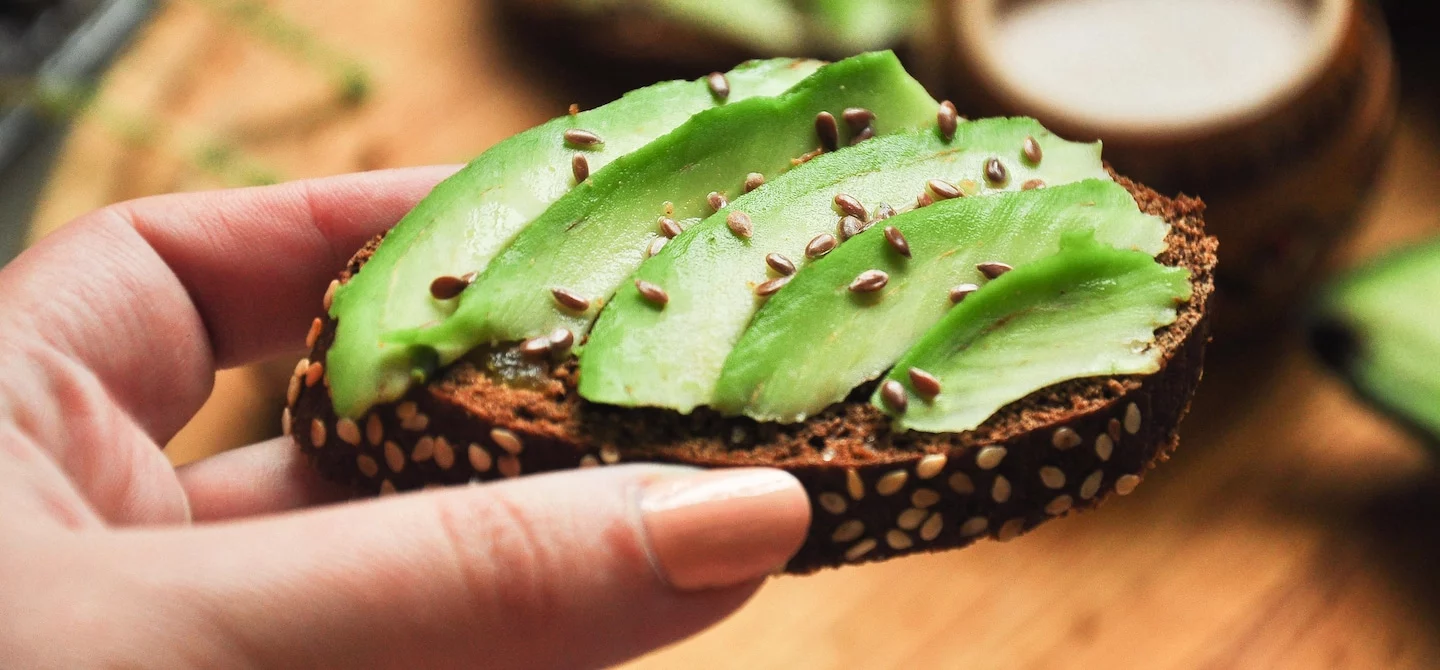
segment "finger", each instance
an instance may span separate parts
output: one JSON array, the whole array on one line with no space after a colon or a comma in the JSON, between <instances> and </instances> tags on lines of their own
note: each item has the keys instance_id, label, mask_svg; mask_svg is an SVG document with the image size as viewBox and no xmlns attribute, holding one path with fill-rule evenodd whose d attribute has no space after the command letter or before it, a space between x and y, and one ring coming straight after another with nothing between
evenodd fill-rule
<instances>
[{"instance_id":1,"label":"finger","mask_svg":"<svg viewBox=\"0 0 1440 670\"><path fill-rule=\"evenodd\" d=\"M227 650L247 649L246 663L263 667L442 667L593 667L615 663L697 632L733 611L800 546L809 523L809 503L795 478L777 470L752 469L706 472L664 466L624 466L528 477L492 485L460 487L188 531L132 533L132 546L165 553L165 561L139 560L164 576L141 575L140 581L174 591L154 595L196 608L182 617L226 633L214 643Z\"/></svg>"},{"instance_id":2,"label":"finger","mask_svg":"<svg viewBox=\"0 0 1440 670\"><path fill-rule=\"evenodd\" d=\"M178 468L177 474L189 500L193 519L198 522L213 521L275 513L343 500L350 496L345 488L325 480L307 463L291 438L282 437L228 451Z\"/></svg>"}]
</instances>

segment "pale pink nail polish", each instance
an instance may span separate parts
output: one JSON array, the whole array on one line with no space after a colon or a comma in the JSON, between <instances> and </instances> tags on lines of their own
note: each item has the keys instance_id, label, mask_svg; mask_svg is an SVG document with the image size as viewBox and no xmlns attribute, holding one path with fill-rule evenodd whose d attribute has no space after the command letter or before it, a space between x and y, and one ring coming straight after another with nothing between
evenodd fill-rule
<instances>
[{"instance_id":1,"label":"pale pink nail polish","mask_svg":"<svg viewBox=\"0 0 1440 670\"><path fill-rule=\"evenodd\" d=\"M710 471L687 477L653 481L643 489L640 504L643 522L657 569L672 586L683 591L737 585L769 575L785 563L802 544L810 522L810 506L804 490L794 477L780 470L754 468Z\"/></svg>"}]
</instances>

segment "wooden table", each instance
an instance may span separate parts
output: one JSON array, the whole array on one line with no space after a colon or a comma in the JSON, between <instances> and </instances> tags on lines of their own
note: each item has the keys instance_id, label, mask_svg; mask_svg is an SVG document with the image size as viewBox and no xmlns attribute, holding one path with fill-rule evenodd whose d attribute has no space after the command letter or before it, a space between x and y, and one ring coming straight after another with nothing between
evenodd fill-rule
<instances>
[{"instance_id":1,"label":"wooden table","mask_svg":"<svg viewBox=\"0 0 1440 670\"><path fill-rule=\"evenodd\" d=\"M1101 511L1049 525L1014 542L774 581L741 613L704 635L638 661L640 668L1109 667L1440 667L1440 480L1419 445L1353 401L1340 383L1316 367L1293 337L1212 362L1177 456L1136 492ZM503 39L487 3L461 0L415 3L384 0L287 0L271 6L330 45L360 55L374 77L373 97L356 109L338 105L323 73L221 19L208 0L173 0L112 73L102 93L102 112L85 117L69 141L34 223L40 233L105 203L148 194L222 186L228 179L197 169L189 154L219 138L239 149L248 161L287 178L467 159L493 142L562 111L571 98ZM1435 230L1440 222L1440 127L1426 109L1409 107L1364 227L1341 256L1341 265ZM281 386L264 366L222 373L210 404L171 446L178 462L274 433ZM114 119L126 113L162 120L174 130L148 146L123 139Z\"/></svg>"}]
</instances>

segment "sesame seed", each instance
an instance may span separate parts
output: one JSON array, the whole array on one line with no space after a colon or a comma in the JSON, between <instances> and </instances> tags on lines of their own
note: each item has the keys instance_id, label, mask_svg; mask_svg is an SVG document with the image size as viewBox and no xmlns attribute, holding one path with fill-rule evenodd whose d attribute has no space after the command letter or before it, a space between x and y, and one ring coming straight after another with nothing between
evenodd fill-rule
<instances>
[{"instance_id":1,"label":"sesame seed","mask_svg":"<svg viewBox=\"0 0 1440 670\"><path fill-rule=\"evenodd\" d=\"M577 116L580 112L580 108L578 103L571 103L568 108L567 112L569 116Z\"/></svg>"},{"instance_id":2,"label":"sesame seed","mask_svg":"<svg viewBox=\"0 0 1440 670\"><path fill-rule=\"evenodd\" d=\"M1024 530L1024 518L1014 518L1004 523L1001 527L997 535L997 539L1002 542L1008 542L1020 536Z\"/></svg>"},{"instance_id":3,"label":"sesame seed","mask_svg":"<svg viewBox=\"0 0 1440 670\"><path fill-rule=\"evenodd\" d=\"M847 240L867 230L874 223L865 221L857 217L846 215L841 218L839 224L839 230L841 238Z\"/></svg>"},{"instance_id":4,"label":"sesame seed","mask_svg":"<svg viewBox=\"0 0 1440 670\"><path fill-rule=\"evenodd\" d=\"M584 154L577 154L572 155L572 176L577 184L584 182L590 175L590 169L588 164L588 160Z\"/></svg>"},{"instance_id":5,"label":"sesame seed","mask_svg":"<svg viewBox=\"0 0 1440 670\"><path fill-rule=\"evenodd\" d=\"M977 270L988 279L995 279L1014 268L1006 263L995 261L987 261L976 265Z\"/></svg>"},{"instance_id":6,"label":"sesame seed","mask_svg":"<svg viewBox=\"0 0 1440 670\"><path fill-rule=\"evenodd\" d=\"M1112 418L1108 421L1107 429L1107 433L1114 442L1118 443L1121 439L1122 431L1121 423L1118 419Z\"/></svg>"},{"instance_id":7,"label":"sesame seed","mask_svg":"<svg viewBox=\"0 0 1440 670\"><path fill-rule=\"evenodd\" d=\"M860 201L853 196L843 193L839 193L834 196L833 201L835 206L840 213L858 218L864 220L867 216L868 212Z\"/></svg>"},{"instance_id":8,"label":"sesame seed","mask_svg":"<svg viewBox=\"0 0 1440 670\"><path fill-rule=\"evenodd\" d=\"M635 279L635 285L641 297L647 301L659 307L663 307L668 303L669 297L667 293L660 287L652 283L639 279Z\"/></svg>"},{"instance_id":9,"label":"sesame seed","mask_svg":"<svg viewBox=\"0 0 1440 670\"><path fill-rule=\"evenodd\" d=\"M443 470L450 470L454 465L456 455L453 448L448 441L442 436L437 436L434 440L434 455L435 463Z\"/></svg>"},{"instance_id":10,"label":"sesame seed","mask_svg":"<svg viewBox=\"0 0 1440 670\"><path fill-rule=\"evenodd\" d=\"M389 468L392 472L399 473L404 469L406 461L404 452L395 442L386 442L383 452L385 460Z\"/></svg>"},{"instance_id":11,"label":"sesame seed","mask_svg":"<svg viewBox=\"0 0 1440 670\"><path fill-rule=\"evenodd\" d=\"M612 465L618 463L621 458L619 451L614 446L607 445L601 448L599 455L601 462L608 465Z\"/></svg>"},{"instance_id":12,"label":"sesame seed","mask_svg":"<svg viewBox=\"0 0 1440 670\"><path fill-rule=\"evenodd\" d=\"M305 386L312 387L320 381L324 373L324 365L316 360L307 367L305 375Z\"/></svg>"},{"instance_id":13,"label":"sesame seed","mask_svg":"<svg viewBox=\"0 0 1440 670\"><path fill-rule=\"evenodd\" d=\"M1026 191L1034 190L1044 188L1047 184L1041 179L1036 178L1034 179L1030 179L1022 183L1021 190Z\"/></svg>"},{"instance_id":14,"label":"sesame seed","mask_svg":"<svg viewBox=\"0 0 1440 670\"><path fill-rule=\"evenodd\" d=\"M568 144L577 148L588 149L604 143L599 136L591 131L580 129L571 129L565 131L563 134L564 141Z\"/></svg>"},{"instance_id":15,"label":"sesame seed","mask_svg":"<svg viewBox=\"0 0 1440 670\"><path fill-rule=\"evenodd\" d=\"M417 432L424 431L428 426L429 419L426 414L417 412L406 419L401 419L401 427L406 430Z\"/></svg>"},{"instance_id":16,"label":"sesame seed","mask_svg":"<svg viewBox=\"0 0 1440 670\"><path fill-rule=\"evenodd\" d=\"M906 411L908 404L908 395L904 387L898 382L894 380L887 380L881 384L880 391L880 396L884 404L890 408L895 414L902 414Z\"/></svg>"},{"instance_id":17,"label":"sesame seed","mask_svg":"<svg viewBox=\"0 0 1440 670\"><path fill-rule=\"evenodd\" d=\"M939 493L931 489L925 488L921 488L913 492L911 498L912 505L918 508L927 508L939 502L941 498Z\"/></svg>"},{"instance_id":18,"label":"sesame seed","mask_svg":"<svg viewBox=\"0 0 1440 670\"><path fill-rule=\"evenodd\" d=\"M711 192L706 197L707 203L713 211L718 211L724 208L728 205L728 200L721 192Z\"/></svg>"},{"instance_id":19,"label":"sesame seed","mask_svg":"<svg viewBox=\"0 0 1440 670\"><path fill-rule=\"evenodd\" d=\"M537 358L547 356L551 350L551 342L546 336L538 336L523 341L518 348L519 352L526 357Z\"/></svg>"},{"instance_id":20,"label":"sesame seed","mask_svg":"<svg viewBox=\"0 0 1440 670\"><path fill-rule=\"evenodd\" d=\"M381 482L379 490L379 496L387 496L396 494L397 492L395 485L388 479Z\"/></svg>"},{"instance_id":21,"label":"sesame seed","mask_svg":"<svg viewBox=\"0 0 1440 670\"><path fill-rule=\"evenodd\" d=\"M588 309L590 305L590 301L572 290L560 287L551 288L551 293L554 300L560 306L573 311L582 312Z\"/></svg>"},{"instance_id":22,"label":"sesame seed","mask_svg":"<svg viewBox=\"0 0 1440 670\"><path fill-rule=\"evenodd\" d=\"M791 160L792 167L802 165L825 152L823 148L818 148Z\"/></svg>"},{"instance_id":23,"label":"sesame seed","mask_svg":"<svg viewBox=\"0 0 1440 670\"><path fill-rule=\"evenodd\" d=\"M1083 441L1076 431L1068 427L1062 427L1057 429L1053 432L1051 442L1053 447L1058 450L1064 451L1081 445Z\"/></svg>"},{"instance_id":24,"label":"sesame seed","mask_svg":"<svg viewBox=\"0 0 1440 670\"><path fill-rule=\"evenodd\" d=\"M861 272L849 285L848 289L853 292L858 293L869 293L881 290L888 282L889 276L884 271L874 269Z\"/></svg>"},{"instance_id":25,"label":"sesame seed","mask_svg":"<svg viewBox=\"0 0 1440 670\"><path fill-rule=\"evenodd\" d=\"M715 98L722 102L726 101L730 94L730 86L728 80L724 74L720 72L713 72L706 76L707 85L710 91Z\"/></svg>"},{"instance_id":26,"label":"sesame seed","mask_svg":"<svg viewBox=\"0 0 1440 670\"><path fill-rule=\"evenodd\" d=\"M742 192L747 193L754 191L766 183L765 177L762 173L756 172L752 172L747 175L743 185Z\"/></svg>"},{"instance_id":27,"label":"sesame seed","mask_svg":"<svg viewBox=\"0 0 1440 670\"><path fill-rule=\"evenodd\" d=\"M752 237L753 233L753 221L749 215L740 211L731 211L726 218L726 224L733 234L741 238L748 239Z\"/></svg>"},{"instance_id":28,"label":"sesame seed","mask_svg":"<svg viewBox=\"0 0 1440 670\"><path fill-rule=\"evenodd\" d=\"M941 383L935 376L928 372L918 368L912 367L908 369L908 375L912 388L920 395L928 398L932 398L938 395L941 391Z\"/></svg>"},{"instance_id":29,"label":"sesame seed","mask_svg":"<svg viewBox=\"0 0 1440 670\"><path fill-rule=\"evenodd\" d=\"M340 418L336 424L336 435L343 441L353 446L359 446L362 438L359 426L355 421L349 418Z\"/></svg>"},{"instance_id":30,"label":"sesame seed","mask_svg":"<svg viewBox=\"0 0 1440 670\"><path fill-rule=\"evenodd\" d=\"M942 138L947 142L951 140L954 136L958 127L958 113L953 103L947 100L940 103L937 115L937 122Z\"/></svg>"},{"instance_id":31,"label":"sesame seed","mask_svg":"<svg viewBox=\"0 0 1440 670\"><path fill-rule=\"evenodd\" d=\"M835 151L838 147L838 129L835 117L829 112L822 111L816 115L814 125L822 148L826 151Z\"/></svg>"},{"instance_id":32,"label":"sesame seed","mask_svg":"<svg viewBox=\"0 0 1440 670\"><path fill-rule=\"evenodd\" d=\"M297 403L301 389L301 378L297 376L290 376L288 383L286 396L287 406L293 406Z\"/></svg>"},{"instance_id":33,"label":"sesame seed","mask_svg":"<svg viewBox=\"0 0 1440 670\"><path fill-rule=\"evenodd\" d=\"M568 350L573 346L575 338L573 333L569 330L565 328L557 328L545 337L550 341L552 352L563 352Z\"/></svg>"},{"instance_id":34,"label":"sesame seed","mask_svg":"<svg viewBox=\"0 0 1440 670\"><path fill-rule=\"evenodd\" d=\"M669 238L662 236L653 239L647 247L646 252L647 257L653 257L659 253L668 242Z\"/></svg>"},{"instance_id":35,"label":"sesame seed","mask_svg":"<svg viewBox=\"0 0 1440 670\"><path fill-rule=\"evenodd\" d=\"M913 546L913 541L908 534L902 531L892 529L885 534L887 544L890 548L898 551L908 549Z\"/></svg>"},{"instance_id":36,"label":"sesame seed","mask_svg":"<svg viewBox=\"0 0 1440 670\"><path fill-rule=\"evenodd\" d=\"M327 288L322 299L322 306L324 311L329 313L333 305L333 298L339 286L339 280L332 280L327 287Z\"/></svg>"},{"instance_id":37,"label":"sesame seed","mask_svg":"<svg viewBox=\"0 0 1440 670\"><path fill-rule=\"evenodd\" d=\"M518 477L521 473L521 465L518 459L514 456L506 455L498 459L498 464L497 469L503 477L510 478Z\"/></svg>"},{"instance_id":38,"label":"sesame seed","mask_svg":"<svg viewBox=\"0 0 1440 670\"><path fill-rule=\"evenodd\" d=\"M765 258L766 264L773 270L781 275L793 275L796 271L796 267L794 263L784 255L777 253L769 253Z\"/></svg>"},{"instance_id":39,"label":"sesame seed","mask_svg":"<svg viewBox=\"0 0 1440 670\"><path fill-rule=\"evenodd\" d=\"M874 112L866 108L854 107L843 109L841 117L852 131L858 132L870 126L875 117Z\"/></svg>"},{"instance_id":40,"label":"sesame seed","mask_svg":"<svg viewBox=\"0 0 1440 670\"><path fill-rule=\"evenodd\" d=\"M845 559L849 561L855 561L860 559L873 550L879 543L873 538L867 538L850 547L845 554Z\"/></svg>"},{"instance_id":41,"label":"sesame seed","mask_svg":"<svg viewBox=\"0 0 1440 670\"><path fill-rule=\"evenodd\" d=\"M969 537L983 533L988 529L989 523L988 518L977 516L968 519L962 524L960 528L962 535Z\"/></svg>"},{"instance_id":42,"label":"sesame seed","mask_svg":"<svg viewBox=\"0 0 1440 670\"><path fill-rule=\"evenodd\" d=\"M1140 482L1140 477L1133 474L1127 474L1119 477L1115 483L1115 492L1120 495L1129 495L1137 487Z\"/></svg>"},{"instance_id":43,"label":"sesame seed","mask_svg":"<svg viewBox=\"0 0 1440 670\"><path fill-rule=\"evenodd\" d=\"M1044 508L1047 513L1052 516L1058 516L1070 510L1073 505L1073 500L1071 496L1067 495L1060 495L1050 501Z\"/></svg>"},{"instance_id":44,"label":"sesame seed","mask_svg":"<svg viewBox=\"0 0 1440 670\"><path fill-rule=\"evenodd\" d=\"M908 473L904 470L892 470L881 477L876 484L876 490L879 495L883 496L887 496L895 494L902 488L908 479Z\"/></svg>"},{"instance_id":45,"label":"sesame seed","mask_svg":"<svg viewBox=\"0 0 1440 670\"><path fill-rule=\"evenodd\" d=\"M992 485L991 492L991 498L997 503L1004 503L1008 501L1012 492L1012 487L1008 479L1002 475L997 475Z\"/></svg>"},{"instance_id":46,"label":"sesame seed","mask_svg":"<svg viewBox=\"0 0 1440 670\"><path fill-rule=\"evenodd\" d=\"M905 258L911 258L911 250L907 240L901 232L894 226L886 226L883 231L884 236L890 247Z\"/></svg>"},{"instance_id":47,"label":"sesame seed","mask_svg":"<svg viewBox=\"0 0 1440 670\"><path fill-rule=\"evenodd\" d=\"M1127 433L1134 435L1138 433L1141 427L1141 413L1137 405L1133 403L1129 403L1125 411L1123 427Z\"/></svg>"},{"instance_id":48,"label":"sesame seed","mask_svg":"<svg viewBox=\"0 0 1440 670\"><path fill-rule=\"evenodd\" d=\"M949 294L949 298L952 304L957 304L979 289L978 285L971 283L962 283L950 289Z\"/></svg>"},{"instance_id":49,"label":"sesame seed","mask_svg":"<svg viewBox=\"0 0 1440 670\"><path fill-rule=\"evenodd\" d=\"M805 252L806 258L815 259L825 256L838 245L838 241L835 236L828 233L822 233L811 240L807 245Z\"/></svg>"},{"instance_id":50,"label":"sesame seed","mask_svg":"<svg viewBox=\"0 0 1440 670\"><path fill-rule=\"evenodd\" d=\"M492 429L489 435L492 441L502 449L511 454L518 455L523 449L523 442L515 433L507 429L498 427Z\"/></svg>"},{"instance_id":51,"label":"sesame seed","mask_svg":"<svg viewBox=\"0 0 1440 670\"><path fill-rule=\"evenodd\" d=\"M357 467L362 474L368 478L373 478L379 473L379 467L377 462L370 456L366 454L361 454L357 456Z\"/></svg>"},{"instance_id":52,"label":"sesame seed","mask_svg":"<svg viewBox=\"0 0 1440 670\"><path fill-rule=\"evenodd\" d=\"M918 478L923 480L930 479L938 475L944 468L948 461L948 457L944 454L928 454L920 459L916 467L917 474Z\"/></svg>"},{"instance_id":53,"label":"sesame seed","mask_svg":"<svg viewBox=\"0 0 1440 670\"><path fill-rule=\"evenodd\" d=\"M922 540L927 541L932 541L936 539L943 528L943 516L938 512L930 514L921 527L919 534Z\"/></svg>"},{"instance_id":54,"label":"sesame seed","mask_svg":"<svg viewBox=\"0 0 1440 670\"><path fill-rule=\"evenodd\" d=\"M321 333L323 328L323 322L321 318L317 317L313 319L305 340L305 346L308 348L313 348Z\"/></svg>"},{"instance_id":55,"label":"sesame seed","mask_svg":"<svg viewBox=\"0 0 1440 670\"><path fill-rule=\"evenodd\" d=\"M310 362L309 358L302 358L297 363L293 371L292 375L296 377L302 377L309 366Z\"/></svg>"},{"instance_id":56,"label":"sesame seed","mask_svg":"<svg viewBox=\"0 0 1440 670\"><path fill-rule=\"evenodd\" d=\"M989 446L981 448L977 453L976 458L977 466L984 470L991 470L999 466L1008 453L1006 447L994 446Z\"/></svg>"},{"instance_id":57,"label":"sesame seed","mask_svg":"<svg viewBox=\"0 0 1440 670\"><path fill-rule=\"evenodd\" d=\"M928 191L923 191L916 197L915 210L933 205L935 201Z\"/></svg>"},{"instance_id":58,"label":"sesame seed","mask_svg":"<svg viewBox=\"0 0 1440 670\"><path fill-rule=\"evenodd\" d=\"M858 501L864 498L865 494L864 482L854 468L846 470L847 486L847 491L852 499Z\"/></svg>"},{"instance_id":59,"label":"sesame seed","mask_svg":"<svg viewBox=\"0 0 1440 670\"><path fill-rule=\"evenodd\" d=\"M312 446L317 449L325 446L327 435L326 425L321 419L317 418L312 420L310 434Z\"/></svg>"},{"instance_id":60,"label":"sesame seed","mask_svg":"<svg viewBox=\"0 0 1440 670\"><path fill-rule=\"evenodd\" d=\"M1064 487L1066 482L1066 477L1064 472L1059 468L1052 466L1045 466L1039 469L1038 474L1043 484L1047 487L1053 489L1060 489Z\"/></svg>"},{"instance_id":61,"label":"sesame seed","mask_svg":"<svg viewBox=\"0 0 1440 670\"><path fill-rule=\"evenodd\" d=\"M848 508L848 503L844 497L834 492L824 492L818 496L817 501L822 509L831 514L836 515L842 515Z\"/></svg>"},{"instance_id":62,"label":"sesame seed","mask_svg":"<svg viewBox=\"0 0 1440 670\"><path fill-rule=\"evenodd\" d=\"M684 232L679 223L669 217L663 216L658 218L658 227L661 234L668 238L674 238Z\"/></svg>"},{"instance_id":63,"label":"sesame seed","mask_svg":"<svg viewBox=\"0 0 1440 670\"><path fill-rule=\"evenodd\" d=\"M417 440L412 450L411 459L418 463L429 461L434 458L435 450L435 439L429 435L421 437ZM386 443L387 448L394 442L388 441Z\"/></svg>"},{"instance_id":64,"label":"sesame seed","mask_svg":"<svg viewBox=\"0 0 1440 670\"><path fill-rule=\"evenodd\" d=\"M876 137L873 127L865 127L853 136L849 143L852 146Z\"/></svg>"},{"instance_id":65,"label":"sesame seed","mask_svg":"<svg viewBox=\"0 0 1440 670\"><path fill-rule=\"evenodd\" d=\"M401 421L405 421L415 416L418 412L418 405L412 401L404 401L395 406L395 416Z\"/></svg>"},{"instance_id":66,"label":"sesame seed","mask_svg":"<svg viewBox=\"0 0 1440 670\"><path fill-rule=\"evenodd\" d=\"M598 458L592 454L587 454L580 459L579 467L583 469L597 467L600 465Z\"/></svg>"},{"instance_id":67,"label":"sesame seed","mask_svg":"<svg viewBox=\"0 0 1440 670\"><path fill-rule=\"evenodd\" d=\"M1097 469L1092 473L1083 481L1079 491L1080 497L1085 500L1089 500L1095 497L1101 487L1104 474L1102 470Z\"/></svg>"},{"instance_id":68,"label":"sesame seed","mask_svg":"<svg viewBox=\"0 0 1440 670\"><path fill-rule=\"evenodd\" d=\"M473 470L477 472L487 472L491 469L493 462L491 454L478 444L473 443L468 446L467 452L468 460Z\"/></svg>"},{"instance_id":69,"label":"sesame seed","mask_svg":"<svg viewBox=\"0 0 1440 670\"><path fill-rule=\"evenodd\" d=\"M1108 461L1113 453L1114 442L1107 434L1103 434L1098 435L1095 441L1095 452L1098 458L1103 462Z\"/></svg>"},{"instance_id":70,"label":"sesame seed","mask_svg":"<svg viewBox=\"0 0 1440 670\"><path fill-rule=\"evenodd\" d=\"M975 492L973 481L965 472L954 472L948 479L948 485L952 490L961 495L969 495Z\"/></svg>"},{"instance_id":71,"label":"sesame seed","mask_svg":"<svg viewBox=\"0 0 1440 670\"><path fill-rule=\"evenodd\" d=\"M935 199L940 200L945 200L963 197L964 193L959 188L947 181L940 179L931 179L926 182L927 189L933 194Z\"/></svg>"},{"instance_id":72,"label":"sesame seed","mask_svg":"<svg viewBox=\"0 0 1440 670\"><path fill-rule=\"evenodd\" d=\"M1022 146L1022 156L1032 165L1038 165L1042 159L1043 155L1040 145L1033 136L1027 136L1024 140Z\"/></svg>"},{"instance_id":73,"label":"sesame seed","mask_svg":"<svg viewBox=\"0 0 1440 670\"><path fill-rule=\"evenodd\" d=\"M901 512L897 518L897 526L904 530L913 530L917 529L929 514L926 510L917 508L910 508Z\"/></svg>"},{"instance_id":74,"label":"sesame seed","mask_svg":"<svg viewBox=\"0 0 1440 670\"><path fill-rule=\"evenodd\" d=\"M986 180L993 185L1002 185L1008 178L1008 172L998 158L990 158L985 162L984 171Z\"/></svg>"},{"instance_id":75,"label":"sesame seed","mask_svg":"<svg viewBox=\"0 0 1440 670\"><path fill-rule=\"evenodd\" d=\"M375 446L379 446L383 438L383 424L378 413L371 413L367 421L366 428L366 438L370 445Z\"/></svg>"},{"instance_id":76,"label":"sesame seed","mask_svg":"<svg viewBox=\"0 0 1440 670\"><path fill-rule=\"evenodd\" d=\"M845 543L853 541L859 538L863 534L865 529L863 522L855 519L851 519L841 523L834 531L831 536L831 540L836 543Z\"/></svg>"},{"instance_id":77,"label":"sesame seed","mask_svg":"<svg viewBox=\"0 0 1440 670\"><path fill-rule=\"evenodd\" d=\"M877 208L874 215L873 220L878 221L884 220L895 216L897 213L893 207L886 203L882 203Z\"/></svg>"},{"instance_id":78,"label":"sesame seed","mask_svg":"<svg viewBox=\"0 0 1440 670\"><path fill-rule=\"evenodd\" d=\"M286 406L282 411L281 423L282 431L282 435L289 437L292 436L293 419L290 407Z\"/></svg>"},{"instance_id":79,"label":"sesame seed","mask_svg":"<svg viewBox=\"0 0 1440 670\"><path fill-rule=\"evenodd\" d=\"M768 297L777 292L787 284L794 277L788 275L770 279L756 286L754 290L755 294L760 297Z\"/></svg>"}]
</instances>

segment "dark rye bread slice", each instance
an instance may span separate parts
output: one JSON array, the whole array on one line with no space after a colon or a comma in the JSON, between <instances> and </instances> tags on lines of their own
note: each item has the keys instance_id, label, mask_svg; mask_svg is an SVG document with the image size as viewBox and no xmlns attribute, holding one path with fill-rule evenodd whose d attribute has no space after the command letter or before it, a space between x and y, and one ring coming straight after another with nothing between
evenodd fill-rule
<instances>
[{"instance_id":1,"label":"dark rye bread slice","mask_svg":"<svg viewBox=\"0 0 1440 670\"><path fill-rule=\"evenodd\" d=\"M440 484L485 481L527 473L637 461L676 463L706 467L773 466L789 470L803 483L812 500L813 520L807 541L786 568L795 573L925 551L959 547L985 536L1007 541L1049 519L1094 506L1111 493L1128 494L1153 464L1165 460L1178 443L1177 429L1201 375L1217 242L1204 234L1201 201L1182 196L1172 200L1123 178L1118 178L1147 212L1164 217L1173 227L1159 261L1191 270L1194 298L1180 309L1177 321L1156 334L1164 354L1162 370L1150 375L1074 380L1047 387L1003 408L976 430L957 434L893 433L885 416L868 404L868 387L803 423L786 425L723 417L703 409L687 415L660 409L627 409L588 403L576 396L574 362L556 365L526 361L511 349L477 352L444 370L428 385L412 389L401 401L371 409L361 421L336 420L324 381L323 359L336 324L318 319L311 333L312 356L297 366L283 423L323 474L366 495ZM353 258L341 282L360 268L379 242L376 238Z\"/></svg>"}]
</instances>

